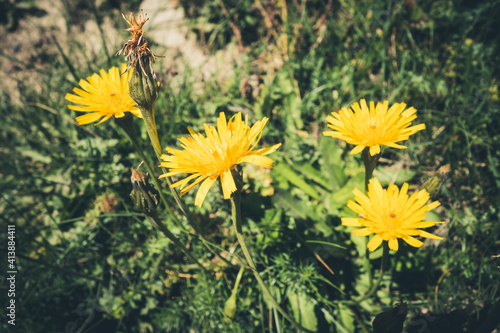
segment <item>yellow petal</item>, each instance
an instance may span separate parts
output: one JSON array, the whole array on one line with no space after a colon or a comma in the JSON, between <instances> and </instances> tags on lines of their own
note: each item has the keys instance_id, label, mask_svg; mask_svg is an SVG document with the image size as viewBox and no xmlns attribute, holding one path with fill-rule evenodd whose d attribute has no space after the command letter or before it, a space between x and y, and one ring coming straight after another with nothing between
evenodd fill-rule
<instances>
[{"instance_id":1,"label":"yellow petal","mask_svg":"<svg viewBox=\"0 0 500 333\"><path fill-rule=\"evenodd\" d=\"M106 114L108 115L104 115L106 116L104 117L96 124L95 124L96 126L102 123L107 120L112 116L114 115L112 114Z\"/></svg>"},{"instance_id":2,"label":"yellow petal","mask_svg":"<svg viewBox=\"0 0 500 333\"><path fill-rule=\"evenodd\" d=\"M414 247L421 247L423 244L424 243L410 236L407 236L402 238L405 242Z\"/></svg>"},{"instance_id":3,"label":"yellow petal","mask_svg":"<svg viewBox=\"0 0 500 333\"><path fill-rule=\"evenodd\" d=\"M373 156L380 153L380 146L386 146L401 149L406 147L395 143L408 139L409 136L425 128L425 124L421 124L410 127L411 123L416 117L416 110L412 107L405 111L406 103L395 103L389 109L389 104L387 100L382 103L375 104L372 100L369 104L363 99L358 102L353 103L350 108L342 107L341 111L335 112L326 117L327 125L333 131L324 131L324 135L343 140L356 146L349 154L355 154L359 153L366 147L370 147L370 154Z\"/></svg>"},{"instance_id":4,"label":"yellow petal","mask_svg":"<svg viewBox=\"0 0 500 333\"><path fill-rule=\"evenodd\" d=\"M433 239L439 240L443 240L443 238L427 232L422 230L420 233L420 236L423 237Z\"/></svg>"},{"instance_id":5,"label":"yellow petal","mask_svg":"<svg viewBox=\"0 0 500 333\"><path fill-rule=\"evenodd\" d=\"M398 250L398 242L397 238L394 237L389 239L388 244L390 249L396 251Z\"/></svg>"},{"instance_id":6,"label":"yellow petal","mask_svg":"<svg viewBox=\"0 0 500 333\"><path fill-rule=\"evenodd\" d=\"M427 205L427 207L428 211L432 210L440 205L440 202L439 201L436 201L432 202L433 203Z\"/></svg>"},{"instance_id":7,"label":"yellow petal","mask_svg":"<svg viewBox=\"0 0 500 333\"><path fill-rule=\"evenodd\" d=\"M195 200L195 205L199 207L201 207L202 204L209 190L214 183L217 179L218 178L210 179L212 178L207 178L200 186L197 193Z\"/></svg>"},{"instance_id":8,"label":"yellow petal","mask_svg":"<svg viewBox=\"0 0 500 333\"><path fill-rule=\"evenodd\" d=\"M87 78L87 80L80 80L79 85L82 89L74 87L73 92L77 95L71 94L66 94L65 99L71 102L80 105L68 105L69 109L81 112L92 112L93 115L82 116L77 118L80 124L87 124L98 120L102 118L97 125L114 116L118 118L123 117L125 112L131 112L136 116L141 117L138 109L134 107L135 103L128 94L128 74L121 77L117 67L113 67L107 72L101 68L99 74L95 73Z\"/></svg>"},{"instance_id":9,"label":"yellow petal","mask_svg":"<svg viewBox=\"0 0 500 333\"><path fill-rule=\"evenodd\" d=\"M367 228L363 228L361 229L353 230L352 233L357 236L367 236L373 234L373 231L371 229Z\"/></svg>"},{"instance_id":10,"label":"yellow petal","mask_svg":"<svg viewBox=\"0 0 500 333\"><path fill-rule=\"evenodd\" d=\"M230 170L224 172L220 175L221 179L222 187L224 198L225 199L229 199L232 193L236 191L237 189L232 175Z\"/></svg>"},{"instance_id":11,"label":"yellow petal","mask_svg":"<svg viewBox=\"0 0 500 333\"><path fill-rule=\"evenodd\" d=\"M354 149L353 148L349 154L353 155L356 154L361 153L365 147L364 145L357 145Z\"/></svg>"},{"instance_id":12,"label":"yellow petal","mask_svg":"<svg viewBox=\"0 0 500 333\"><path fill-rule=\"evenodd\" d=\"M341 218L341 224L345 226L358 227L362 226L362 224L360 223L358 218Z\"/></svg>"},{"instance_id":13,"label":"yellow petal","mask_svg":"<svg viewBox=\"0 0 500 333\"><path fill-rule=\"evenodd\" d=\"M96 121L105 115L98 113L100 112L94 112L96 113L92 113L76 117L76 119L79 125L83 125L91 123Z\"/></svg>"},{"instance_id":14,"label":"yellow petal","mask_svg":"<svg viewBox=\"0 0 500 333\"><path fill-rule=\"evenodd\" d=\"M380 235L376 234L368 243L367 245L368 249L372 252L378 248L381 244L383 240L381 236L380 238Z\"/></svg>"},{"instance_id":15,"label":"yellow petal","mask_svg":"<svg viewBox=\"0 0 500 333\"><path fill-rule=\"evenodd\" d=\"M274 164L274 161L268 157L264 156L256 155L247 155L249 156L245 156L239 160L240 164L244 162L253 164L266 168L272 168Z\"/></svg>"},{"instance_id":16,"label":"yellow petal","mask_svg":"<svg viewBox=\"0 0 500 333\"><path fill-rule=\"evenodd\" d=\"M373 145L375 146L371 146L369 151L371 156L374 156L380 153L380 146L378 145Z\"/></svg>"}]
</instances>

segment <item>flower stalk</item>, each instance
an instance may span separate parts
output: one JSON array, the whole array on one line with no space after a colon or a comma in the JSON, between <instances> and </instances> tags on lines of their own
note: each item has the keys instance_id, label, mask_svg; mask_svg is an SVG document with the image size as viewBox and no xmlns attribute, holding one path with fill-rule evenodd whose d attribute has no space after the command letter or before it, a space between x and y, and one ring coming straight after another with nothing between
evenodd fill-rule
<instances>
[{"instance_id":1,"label":"flower stalk","mask_svg":"<svg viewBox=\"0 0 500 333\"><path fill-rule=\"evenodd\" d=\"M133 67L133 72L129 82L129 93L131 98L137 105L144 120L147 132L158 160L161 162L161 147L158 136L154 113L155 111L155 104L159 91L159 84L155 74L152 68L152 63L159 57L152 53L144 36L145 32L141 29L149 19L146 15L142 14L137 17L131 13L129 18L124 17L130 27L125 30L130 32L131 37L117 53L117 55L124 54L129 63L125 70L126 71ZM170 189L175 200L182 212L189 220L187 211L177 192L171 187L172 183L168 177L167 182Z\"/></svg>"},{"instance_id":2,"label":"flower stalk","mask_svg":"<svg viewBox=\"0 0 500 333\"><path fill-rule=\"evenodd\" d=\"M138 170L133 170L131 178L133 189L130 195L135 207L143 213L154 228L161 232L165 236L178 248L200 267L204 270L206 269L186 248L168 228L166 228L160 219L156 208L158 203L157 197L159 192L152 186L149 183L147 174L144 173Z\"/></svg>"},{"instance_id":3,"label":"flower stalk","mask_svg":"<svg viewBox=\"0 0 500 333\"><path fill-rule=\"evenodd\" d=\"M375 283L371 287L369 291L364 295L354 300L350 301L346 301L343 303L348 304L355 305L359 304L365 300L370 298L378 289L380 285L384 275L388 260L389 253L389 249L388 242L384 242L383 245L383 251L380 268L379 271L379 275Z\"/></svg>"},{"instance_id":4,"label":"flower stalk","mask_svg":"<svg viewBox=\"0 0 500 333\"><path fill-rule=\"evenodd\" d=\"M146 128L149 137L155 152L157 158L161 163L161 146L158 137L154 114L155 104L158 94L159 86L155 75L152 71L150 58L140 60L129 83L131 97L137 104L141 112ZM171 177L164 177L171 192L179 208L187 221L200 236L200 238L206 247L215 255L228 265L231 265L227 260L220 256L220 254L212 250L202 236L201 228L196 221L192 219L187 208L182 201L178 192L172 185ZM168 171L164 168L160 167L164 174Z\"/></svg>"},{"instance_id":5,"label":"flower stalk","mask_svg":"<svg viewBox=\"0 0 500 333\"><path fill-rule=\"evenodd\" d=\"M155 103L158 96L159 85L155 75L152 71L150 58L147 58L139 60L139 64L134 71L131 79L129 82L130 94L132 98L137 104L141 112L146 128L149 137L157 158L160 163L161 161L161 153L162 151L158 136L154 113L155 109ZM172 186L172 182L170 177L165 177L169 188L178 206L184 215L191 222L193 221L189 217L189 213L176 190ZM197 233L200 228L196 225L191 224ZM166 169L162 167L162 172L167 173Z\"/></svg>"},{"instance_id":6,"label":"flower stalk","mask_svg":"<svg viewBox=\"0 0 500 333\"><path fill-rule=\"evenodd\" d=\"M385 271L385 267L388 260L389 250L388 242L384 242L383 245L383 252L380 269L379 270L379 275L375 283L371 287L371 288L368 293L363 296L354 302L358 304L365 300L370 298L378 289L380 285L384 275Z\"/></svg>"},{"instance_id":7,"label":"flower stalk","mask_svg":"<svg viewBox=\"0 0 500 333\"><path fill-rule=\"evenodd\" d=\"M365 193L369 192L368 191L368 187L369 181L371 179L377 163L381 155L380 152L373 156L370 153L370 147L365 147L362 152L362 158L364 163L365 169L365 181L364 185ZM368 248L369 239L366 237L365 242L366 249L365 250L364 262L363 265L368 275L369 283L370 288L373 287L373 278L371 270L370 257L370 252Z\"/></svg>"},{"instance_id":8,"label":"flower stalk","mask_svg":"<svg viewBox=\"0 0 500 333\"><path fill-rule=\"evenodd\" d=\"M158 158L161 156L161 146L158 137L154 114L155 112L155 103L158 96L159 88L158 82L156 76L152 70L150 59L147 58L143 59L139 59L139 65L134 70L131 78L129 82L129 87L130 95L140 109L146 128L155 152Z\"/></svg>"},{"instance_id":9,"label":"flower stalk","mask_svg":"<svg viewBox=\"0 0 500 333\"><path fill-rule=\"evenodd\" d=\"M224 313L228 320L229 321L233 320L236 313L237 307L236 303L237 297L237 293L240 281L243 275L244 270L246 266L241 266L237 276L235 282L231 295L225 303L224 309Z\"/></svg>"},{"instance_id":10,"label":"flower stalk","mask_svg":"<svg viewBox=\"0 0 500 333\"><path fill-rule=\"evenodd\" d=\"M369 151L369 147L365 147L362 152L362 158L364 163L365 169L365 192L369 191L368 190L368 187L369 181L372 177L378 161L380 159L381 153L372 156Z\"/></svg>"},{"instance_id":11,"label":"flower stalk","mask_svg":"<svg viewBox=\"0 0 500 333\"><path fill-rule=\"evenodd\" d=\"M126 114L124 118L115 118L115 121L118 126L122 128L127 135L135 149L135 150L139 155L143 162L149 174L153 175L152 180L154 185L157 189L161 188L158 179L154 176L154 172L152 167L142 148L137 139L137 136L133 126L132 116ZM187 231L180 221L171 209L169 204L163 192L159 190L159 196L166 209L178 227L183 231Z\"/></svg>"},{"instance_id":12,"label":"flower stalk","mask_svg":"<svg viewBox=\"0 0 500 333\"><path fill-rule=\"evenodd\" d=\"M139 15L139 18L131 14L129 18L124 17L129 25L128 31L131 33L131 37L117 54L124 53L125 59L130 62L125 71L133 67L133 72L129 82L129 92L132 99L137 105L143 118L149 138L155 152L157 158L161 163L161 154L162 150L158 136L155 118L155 104L159 91L159 84L155 74L152 68L152 64L158 57L148 48L148 43L143 36L145 32L141 29L148 20L147 15ZM176 189L172 187L172 182L170 177L165 177L168 186L179 208L189 224L191 225L209 251L230 266L231 264L218 253L211 248L202 236L201 229L195 220L190 218L189 212L180 197ZM163 173L167 173L166 169L162 166Z\"/></svg>"},{"instance_id":13,"label":"flower stalk","mask_svg":"<svg viewBox=\"0 0 500 333\"><path fill-rule=\"evenodd\" d=\"M286 312L277 302L262 279L258 271L245 242L242 231L241 209L240 205L241 197L241 190L243 182L241 175L238 171L232 169L231 171L237 187L236 191L232 194L230 199L231 205L232 217L234 229L238 240L251 271L259 284L263 292L275 309L281 313L296 329L305 332L314 332L302 326L286 313Z\"/></svg>"}]
</instances>

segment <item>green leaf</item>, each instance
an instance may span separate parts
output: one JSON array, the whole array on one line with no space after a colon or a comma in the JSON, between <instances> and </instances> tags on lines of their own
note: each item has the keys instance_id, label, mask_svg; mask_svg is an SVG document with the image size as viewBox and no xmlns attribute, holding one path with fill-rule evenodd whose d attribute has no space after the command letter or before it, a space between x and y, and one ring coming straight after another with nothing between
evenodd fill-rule
<instances>
[{"instance_id":1,"label":"green leaf","mask_svg":"<svg viewBox=\"0 0 500 333\"><path fill-rule=\"evenodd\" d=\"M415 170L395 168L393 167L388 167L381 169L377 169L374 171L374 175L379 181L383 187L385 187L390 184L401 184L405 182L408 182L415 177L416 172Z\"/></svg>"},{"instance_id":2,"label":"green leaf","mask_svg":"<svg viewBox=\"0 0 500 333\"><path fill-rule=\"evenodd\" d=\"M345 161L342 160L342 151L341 149L332 138L329 138L322 136L320 143L320 153L323 158L320 162L322 166L322 170L328 178L329 184L328 188L333 191L340 189L345 183L347 176L345 172L346 168Z\"/></svg>"},{"instance_id":3,"label":"green leaf","mask_svg":"<svg viewBox=\"0 0 500 333\"><path fill-rule=\"evenodd\" d=\"M305 201L300 201L295 199L289 191L279 191L274 194L272 198L274 204L278 207L282 207L287 211L287 215L304 219L307 217L305 213L306 208L305 205Z\"/></svg>"},{"instance_id":4,"label":"green leaf","mask_svg":"<svg viewBox=\"0 0 500 333\"><path fill-rule=\"evenodd\" d=\"M19 151L22 156L31 158L34 162L39 162L45 164L50 164L52 160L53 159L49 156L44 155L34 150L22 150L20 149Z\"/></svg>"},{"instance_id":5,"label":"green leaf","mask_svg":"<svg viewBox=\"0 0 500 333\"><path fill-rule=\"evenodd\" d=\"M308 243L314 243L328 245L335 247L337 247L342 249L346 249L346 247L333 243L322 241L310 240L305 241Z\"/></svg>"},{"instance_id":6,"label":"green leaf","mask_svg":"<svg viewBox=\"0 0 500 333\"><path fill-rule=\"evenodd\" d=\"M338 317L339 321L344 329L345 329L349 332L353 332L355 331L354 322L354 317L351 310L347 307L341 303L339 303L338 306Z\"/></svg>"},{"instance_id":7,"label":"green leaf","mask_svg":"<svg viewBox=\"0 0 500 333\"><path fill-rule=\"evenodd\" d=\"M316 331L318 322L314 309L315 307L315 301L304 292L300 291L293 291L287 290L287 296L293 311L294 319L300 324L306 328L311 330Z\"/></svg>"},{"instance_id":8,"label":"green leaf","mask_svg":"<svg viewBox=\"0 0 500 333\"><path fill-rule=\"evenodd\" d=\"M266 209L264 213L264 217L262 218L260 223L264 224L268 224L270 225L279 223L281 219L282 215L282 209L277 209L274 208L270 209Z\"/></svg>"},{"instance_id":9,"label":"green leaf","mask_svg":"<svg viewBox=\"0 0 500 333\"><path fill-rule=\"evenodd\" d=\"M302 129L303 125L301 114L301 101L296 92L294 85L293 80L290 75L287 71L283 71L278 74L277 78L277 82L283 96L283 104L284 110L288 116L284 118L287 120L288 128L290 130L298 130Z\"/></svg>"},{"instance_id":10,"label":"green leaf","mask_svg":"<svg viewBox=\"0 0 500 333\"><path fill-rule=\"evenodd\" d=\"M352 178L339 190L335 192L330 195L330 202L331 206L339 209L347 204L348 200L355 198L353 192L354 188L358 188L360 190L364 190L364 173L360 172Z\"/></svg>"},{"instance_id":11,"label":"green leaf","mask_svg":"<svg viewBox=\"0 0 500 333\"><path fill-rule=\"evenodd\" d=\"M317 200L321 200L320 196L316 189L310 185L298 174L294 171L288 165L283 163L278 163L274 168L274 172L280 176L284 178L289 182L294 185L305 193Z\"/></svg>"},{"instance_id":12,"label":"green leaf","mask_svg":"<svg viewBox=\"0 0 500 333\"><path fill-rule=\"evenodd\" d=\"M424 220L425 221L430 221L441 222L442 220L438 213L433 210L425 213L426 217Z\"/></svg>"},{"instance_id":13,"label":"green leaf","mask_svg":"<svg viewBox=\"0 0 500 333\"><path fill-rule=\"evenodd\" d=\"M329 189L330 185L327 179L323 174L322 172L314 168L311 164L307 163L305 163L301 165L294 165L294 169L298 171L306 177L321 185L327 189Z\"/></svg>"}]
</instances>

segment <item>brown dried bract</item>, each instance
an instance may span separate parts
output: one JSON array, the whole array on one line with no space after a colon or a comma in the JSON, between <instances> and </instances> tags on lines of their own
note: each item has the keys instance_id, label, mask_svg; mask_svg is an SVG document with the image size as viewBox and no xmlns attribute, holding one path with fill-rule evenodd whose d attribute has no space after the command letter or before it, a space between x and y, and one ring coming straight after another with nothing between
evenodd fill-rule
<instances>
[{"instance_id":1,"label":"brown dried bract","mask_svg":"<svg viewBox=\"0 0 500 333\"><path fill-rule=\"evenodd\" d=\"M129 19L124 15L122 15L129 25L129 28L125 30L130 32L132 36L124 45L121 50L117 52L117 56L123 53L125 54L125 59L130 62L125 70L126 73L131 67L136 68L138 61L143 72L145 73L142 60L149 59L150 63L155 61L159 57L152 53L148 46L148 42L143 37L145 32L141 29L149 19L143 11L142 14L137 17L131 12Z\"/></svg>"}]
</instances>

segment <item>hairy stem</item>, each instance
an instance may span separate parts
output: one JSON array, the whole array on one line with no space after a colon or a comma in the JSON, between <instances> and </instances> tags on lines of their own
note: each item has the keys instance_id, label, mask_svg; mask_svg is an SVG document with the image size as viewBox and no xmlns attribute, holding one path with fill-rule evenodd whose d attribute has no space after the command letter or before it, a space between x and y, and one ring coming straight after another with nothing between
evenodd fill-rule
<instances>
[{"instance_id":1,"label":"hairy stem","mask_svg":"<svg viewBox=\"0 0 500 333\"><path fill-rule=\"evenodd\" d=\"M185 254L201 268L206 271L206 269L186 248L163 224L156 214L152 216L146 215L146 216L148 220L153 226L170 240L171 240L174 245L178 248Z\"/></svg>"},{"instance_id":2,"label":"hairy stem","mask_svg":"<svg viewBox=\"0 0 500 333\"><path fill-rule=\"evenodd\" d=\"M365 147L362 153L362 157L364 162L365 170L365 193L369 192L368 191L368 187L369 181L371 179L377 163L380 157L380 153L374 156L370 156L369 147ZM370 288L373 287L373 278L371 270L370 261L370 252L368 246L369 238L367 237L365 242L366 250L365 249L364 267L368 274Z\"/></svg>"},{"instance_id":3,"label":"hairy stem","mask_svg":"<svg viewBox=\"0 0 500 333\"><path fill-rule=\"evenodd\" d=\"M305 328L298 323L285 312L277 302L267 287L265 283L260 276L259 272L257 270L254 262L247 247L242 234L241 212L240 207L240 193L238 189L231 197L231 201L232 217L233 223L237 238L249 266L264 293L275 309L279 311L294 327L301 331L306 332L314 332Z\"/></svg>"},{"instance_id":4,"label":"hairy stem","mask_svg":"<svg viewBox=\"0 0 500 333\"><path fill-rule=\"evenodd\" d=\"M175 188L172 188L172 182L170 177L165 177L168 186L179 208L189 224L192 226L195 231L200 237L200 239L208 250L229 266L232 266L232 264L211 248L203 237L202 235L201 228L195 219L191 219L190 213L182 201L179 194ZM153 110L148 111L146 110L141 110L146 127L147 132L153 147L158 160L160 163L162 162L161 157L162 151L158 136L157 131L154 115L154 105L152 105ZM162 172L165 173L169 172L163 167L161 167Z\"/></svg>"},{"instance_id":5,"label":"hairy stem","mask_svg":"<svg viewBox=\"0 0 500 333\"><path fill-rule=\"evenodd\" d=\"M157 189L160 195L160 199L163 203L166 209L174 221L182 230L187 231L180 221L171 209L169 204L165 196L161 190L160 185L151 165L146 157L142 148L138 142L137 137L133 126L131 118L126 120L117 119L116 122L125 132L129 138L133 145L136 151L140 156L148 172L152 176L151 179L154 185Z\"/></svg>"}]
</instances>

